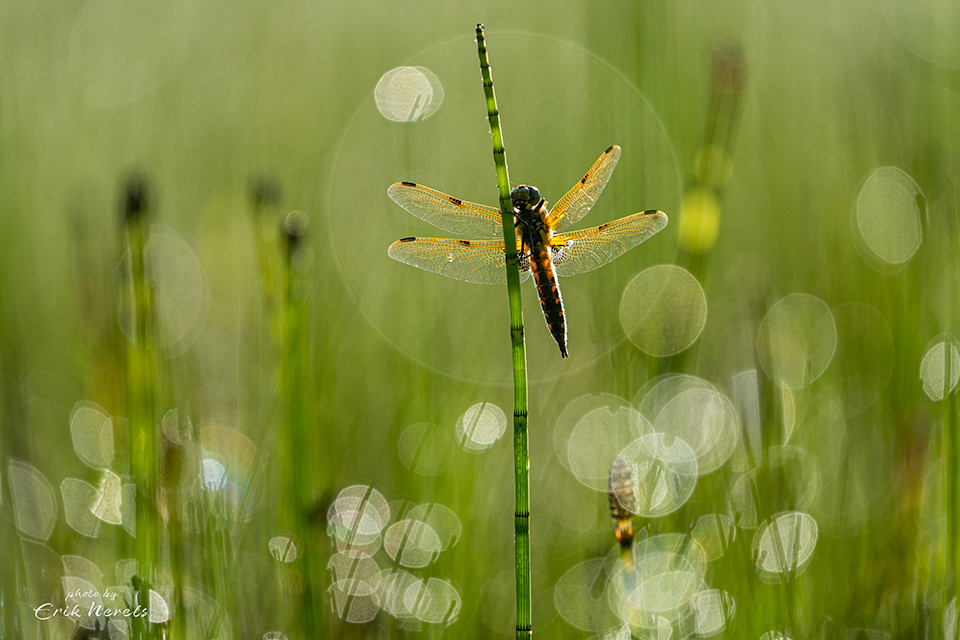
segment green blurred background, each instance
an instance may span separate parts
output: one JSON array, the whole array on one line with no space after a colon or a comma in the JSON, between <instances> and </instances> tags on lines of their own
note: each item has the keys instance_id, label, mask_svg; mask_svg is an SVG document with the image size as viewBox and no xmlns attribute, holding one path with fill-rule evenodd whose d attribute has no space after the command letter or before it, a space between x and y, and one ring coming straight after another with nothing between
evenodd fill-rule
<instances>
[{"instance_id":1,"label":"green blurred background","mask_svg":"<svg viewBox=\"0 0 960 640\"><path fill-rule=\"evenodd\" d=\"M511 377L505 290L444 279L391 261L385 248L398 237L439 233L390 202L385 190L393 181L414 180L468 200L496 205L496 184L474 40L474 24L485 23L512 181L535 184L554 203L611 143L623 147L621 163L584 227L656 207L672 219L665 231L601 270L563 282L571 358L562 361L544 325L532 285L523 285L530 386L534 630L543 637L630 637L609 603L607 578L560 580L576 564L608 555L615 544L605 493L580 484L569 468L574 457L605 454L615 439L583 450L568 447L570 401L594 393L639 402L645 384L663 374L698 375L738 405L737 452L723 468L700 477L692 498L665 518L637 518L638 537L690 532L702 515L723 513L740 524L728 553L705 568L701 587L722 590L735 604L716 634L750 639L779 628L788 637L940 638L954 632L957 534L956 376L958 151L960 112L960 6L943 0L857 0L841 3L725 2L388 3L90 0L75 4L11 0L0 4L0 441L2 463L0 638L70 638L72 621L36 621L32 607L64 598L73 555L88 559L111 586L128 549L124 527L99 525L94 536L77 531L63 482L72 477L102 488L103 471L77 455L76 403L90 402L112 423L113 471L124 476L126 274L121 192L131 171L149 180L158 338L156 421L175 408L189 454L179 499L188 567L175 581L194 592L189 637L294 638L302 610L268 545L281 529L286 468L278 456L285 360L276 292L283 267L282 221L289 210L303 210L311 220L292 268L296 299L309 308L303 383L313 558L322 571L313 598L321 637L509 637L513 627ZM416 607L400 616L336 591L336 528L327 521L339 492L356 484L372 487L390 503L392 524L426 504L444 505L457 520L432 561L415 568L380 548L372 557L383 578L402 567L416 580L445 580L449 607ZM658 336L702 309L699 289L646 289L632 308L628 282L647 267L670 263L686 268L702 288L708 311L676 354L656 358L629 340L623 309L654 309L645 321ZM751 547L758 525L781 511L808 514L818 525L814 551L795 574L764 580ZM380 114L373 93L382 75L399 66L426 67L443 86L443 103L426 119L396 123ZM483 452L465 451L454 427L469 406L492 402L507 416L507 434ZM813 296L825 329L794 309L783 345L767 312L790 293ZM200 459L218 458L235 490L231 510L212 507ZM735 376L756 370L757 420L748 426ZM712 635L711 629L665 615L659 638ZM250 185L265 176L281 188L277 203L256 207ZM742 478L749 477L756 522L743 521ZM800 349L799 373L778 374L776 362ZM630 619L635 637L657 637L657 624ZM682 616L707 616L685 599ZM590 407L618 403L599 395Z\"/></svg>"}]
</instances>

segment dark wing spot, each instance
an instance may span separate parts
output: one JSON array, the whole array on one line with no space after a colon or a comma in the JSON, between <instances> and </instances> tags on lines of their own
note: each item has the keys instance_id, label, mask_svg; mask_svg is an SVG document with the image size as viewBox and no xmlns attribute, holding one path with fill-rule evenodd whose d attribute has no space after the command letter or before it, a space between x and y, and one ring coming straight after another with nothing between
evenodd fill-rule
<instances>
[{"instance_id":1,"label":"dark wing spot","mask_svg":"<svg viewBox=\"0 0 960 640\"><path fill-rule=\"evenodd\" d=\"M660 210L647 210L643 212L646 215L653 215L661 212L658 211Z\"/></svg>"},{"instance_id":2,"label":"dark wing spot","mask_svg":"<svg viewBox=\"0 0 960 640\"><path fill-rule=\"evenodd\" d=\"M609 223L605 223L603 224L598 226L597 231L602 231L609 226Z\"/></svg>"},{"instance_id":3,"label":"dark wing spot","mask_svg":"<svg viewBox=\"0 0 960 640\"><path fill-rule=\"evenodd\" d=\"M588 179L590 175L589 171L588 173L584 175L580 182L581 184L585 184Z\"/></svg>"},{"instance_id":4,"label":"dark wing spot","mask_svg":"<svg viewBox=\"0 0 960 640\"><path fill-rule=\"evenodd\" d=\"M448 196L449 201L456 205L457 206L462 206L462 201L461 199L450 196Z\"/></svg>"},{"instance_id":5,"label":"dark wing spot","mask_svg":"<svg viewBox=\"0 0 960 640\"><path fill-rule=\"evenodd\" d=\"M401 184L408 187L414 187L419 186L415 183L411 182L403 181Z\"/></svg>"},{"instance_id":6,"label":"dark wing spot","mask_svg":"<svg viewBox=\"0 0 960 640\"><path fill-rule=\"evenodd\" d=\"M608 147L604 153L606 154L611 152L615 145L610 145L612 146Z\"/></svg>"},{"instance_id":7,"label":"dark wing spot","mask_svg":"<svg viewBox=\"0 0 960 640\"><path fill-rule=\"evenodd\" d=\"M467 247L471 246L471 242L466 240L457 240L458 244L462 246Z\"/></svg>"},{"instance_id":8,"label":"dark wing spot","mask_svg":"<svg viewBox=\"0 0 960 640\"><path fill-rule=\"evenodd\" d=\"M416 237L407 237L399 240L399 242L403 243L407 243L416 241Z\"/></svg>"}]
</instances>

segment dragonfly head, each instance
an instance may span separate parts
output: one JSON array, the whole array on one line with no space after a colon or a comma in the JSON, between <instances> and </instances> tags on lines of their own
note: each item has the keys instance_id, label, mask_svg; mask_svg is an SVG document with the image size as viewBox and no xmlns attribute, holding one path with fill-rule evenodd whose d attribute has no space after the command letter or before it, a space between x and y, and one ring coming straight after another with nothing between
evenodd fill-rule
<instances>
[{"instance_id":1,"label":"dragonfly head","mask_svg":"<svg viewBox=\"0 0 960 640\"><path fill-rule=\"evenodd\" d=\"M535 186L519 185L512 190L511 195L513 206L519 210L526 210L537 209L546 202L541 198L539 190Z\"/></svg>"}]
</instances>

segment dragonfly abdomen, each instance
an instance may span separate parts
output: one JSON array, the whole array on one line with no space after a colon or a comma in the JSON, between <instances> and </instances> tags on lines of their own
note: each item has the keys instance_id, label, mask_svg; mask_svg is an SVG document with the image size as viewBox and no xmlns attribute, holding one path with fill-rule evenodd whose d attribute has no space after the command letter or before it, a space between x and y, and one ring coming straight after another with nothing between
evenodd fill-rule
<instances>
[{"instance_id":1,"label":"dragonfly abdomen","mask_svg":"<svg viewBox=\"0 0 960 640\"><path fill-rule=\"evenodd\" d=\"M563 357L567 357L566 338L566 327L562 299L555 270L552 262L550 249L547 245L543 244L535 249L534 254L531 258L532 273L535 281L543 312L548 328L558 345Z\"/></svg>"}]
</instances>

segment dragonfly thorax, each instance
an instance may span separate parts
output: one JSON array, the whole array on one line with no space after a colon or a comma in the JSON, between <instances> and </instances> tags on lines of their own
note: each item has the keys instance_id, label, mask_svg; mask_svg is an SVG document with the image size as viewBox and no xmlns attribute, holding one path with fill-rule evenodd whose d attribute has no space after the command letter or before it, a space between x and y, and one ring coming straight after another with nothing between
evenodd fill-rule
<instances>
[{"instance_id":1,"label":"dragonfly thorax","mask_svg":"<svg viewBox=\"0 0 960 640\"><path fill-rule=\"evenodd\" d=\"M514 220L519 233L528 247L532 244L534 237L545 233L549 234L545 221L547 213L546 202L536 187L525 185L519 185L512 190L511 195L514 211Z\"/></svg>"}]
</instances>

